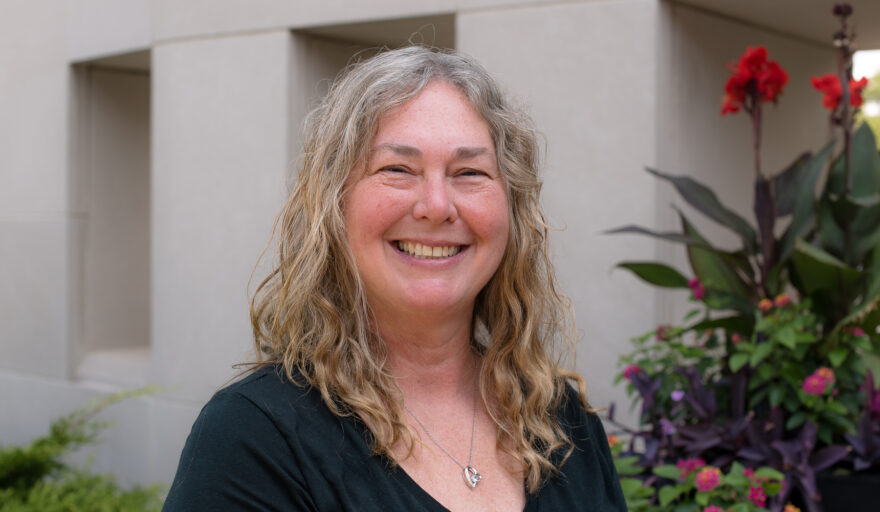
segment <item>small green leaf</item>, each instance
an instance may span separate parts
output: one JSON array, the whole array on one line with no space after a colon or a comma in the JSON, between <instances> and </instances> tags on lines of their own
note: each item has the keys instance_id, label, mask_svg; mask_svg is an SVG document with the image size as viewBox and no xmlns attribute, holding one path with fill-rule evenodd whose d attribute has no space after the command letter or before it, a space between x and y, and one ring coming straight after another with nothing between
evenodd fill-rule
<instances>
[{"instance_id":1,"label":"small green leaf","mask_svg":"<svg viewBox=\"0 0 880 512\"><path fill-rule=\"evenodd\" d=\"M759 363L765 359L772 351L773 347L772 343L766 342L758 344L754 352L751 356L749 363L752 367L757 367Z\"/></svg>"},{"instance_id":2,"label":"small green leaf","mask_svg":"<svg viewBox=\"0 0 880 512\"><path fill-rule=\"evenodd\" d=\"M762 467L755 471L755 476L758 478L767 478L782 481L784 478L784 474L777 470L770 467Z\"/></svg>"},{"instance_id":3,"label":"small green leaf","mask_svg":"<svg viewBox=\"0 0 880 512\"><path fill-rule=\"evenodd\" d=\"M797 334L795 329L788 325L781 328L776 334L776 339L783 345L790 349L794 349L797 343Z\"/></svg>"},{"instance_id":4,"label":"small green leaf","mask_svg":"<svg viewBox=\"0 0 880 512\"><path fill-rule=\"evenodd\" d=\"M641 480L633 478L620 478L620 484L624 495L628 495L635 494L641 489L643 484Z\"/></svg>"},{"instance_id":5,"label":"small green leaf","mask_svg":"<svg viewBox=\"0 0 880 512\"><path fill-rule=\"evenodd\" d=\"M844 362L847 357L849 353L849 349L845 347L840 347L833 350L827 355L831 363L835 368L840 366Z\"/></svg>"},{"instance_id":6,"label":"small green leaf","mask_svg":"<svg viewBox=\"0 0 880 512\"><path fill-rule=\"evenodd\" d=\"M658 476L669 479L673 480L677 480L680 478L681 472L676 466L672 465L661 465L653 468L653 473Z\"/></svg>"},{"instance_id":7,"label":"small green leaf","mask_svg":"<svg viewBox=\"0 0 880 512\"><path fill-rule=\"evenodd\" d=\"M737 372L747 363L749 359L749 355L744 353L737 353L730 357L729 365L732 372Z\"/></svg>"},{"instance_id":8,"label":"small green leaf","mask_svg":"<svg viewBox=\"0 0 880 512\"><path fill-rule=\"evenodd\" d=\"M769 395L771 407L777 407L783 401L785 394L785 388L781 385L775 385L771 390Z\"/></svg>"},{"instance_id":9,"label":"small green leaf","mask_svg":"<svg viewBox=\"0 0 880 512\"><path fill-rule=\"evenodd\" d=\"M665 486L660 488L659 493L659 499L661 506L666 507L673 501L679 497L682 491L678 486Z\"/></svg>"},{"instance_id":10,"label":"small green leaf","mask_svg":"<svg viewBox=\"0 0 880 512\"><path fill-rule=\"evenodd\" d=\"M803 424L807 420L807 415L802 412L797 412L790 417L786 422L785 426L786 430L792 430L797 428Z\"/></svg>"},{"instance_id":11,"label":"small green leaf","mask_svg":"<svg viewBox=\"0 0 880 512\"><path fill-rule=\"evenodd\" d=\"M709 501L709 494L704 492L697 492L695 496L695 500L699 505L703 506L707 506Z\"/></svg>"}]
</instances>

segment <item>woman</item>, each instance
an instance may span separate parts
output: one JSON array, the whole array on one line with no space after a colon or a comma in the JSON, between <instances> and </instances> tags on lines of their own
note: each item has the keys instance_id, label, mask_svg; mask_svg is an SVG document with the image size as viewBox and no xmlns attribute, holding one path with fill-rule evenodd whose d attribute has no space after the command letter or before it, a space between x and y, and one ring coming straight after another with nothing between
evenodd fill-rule
<instances>
[{"instance_id":1,"label":"woman","mask_svg":"<svg viewBox=\"0 0 880 512\"><path fill-rule=\"evenodd\" d=\"M386 52L349 68L306 122L304 155L296 184L277 221L278 253L274 270L258 287L250 311L260 358L252 374L216 394L196 419L164 510L601 510L626 510L600 421L585 406L583 380L555 364L553 343L572 340L566 327L567 305L555 289L547 251L546 228L540 208L536 137L528 118L509 104L485 69L465 56L417 47Z\"/></svg>"}]
</instances>

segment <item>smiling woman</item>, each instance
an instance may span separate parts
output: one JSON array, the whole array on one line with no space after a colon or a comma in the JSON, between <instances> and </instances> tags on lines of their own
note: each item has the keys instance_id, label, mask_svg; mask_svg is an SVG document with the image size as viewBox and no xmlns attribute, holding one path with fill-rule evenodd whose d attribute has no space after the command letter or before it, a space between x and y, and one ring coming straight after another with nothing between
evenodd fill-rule
<instances>
[{"instance_id":1,"label":"smiling woman","mask_svg":"<svg viewBox=\"0 0 880 512\"><path fill-rule=\"evenodd\" d=\"M257 288L251 312L259 358L245 378L217 393L204 408L185 447L165 510L626 510L601 424L587 406L582 378L557 366L557 343L572 344L566 301L556 292L546 244L547 227L540 209L537 146L529 118L509 104L495 82L479 64L462 55L414 47L387 52L349 67L308 120L299 178L277 221L278 252L274 270Z\"/></svg>"}]
</instances>

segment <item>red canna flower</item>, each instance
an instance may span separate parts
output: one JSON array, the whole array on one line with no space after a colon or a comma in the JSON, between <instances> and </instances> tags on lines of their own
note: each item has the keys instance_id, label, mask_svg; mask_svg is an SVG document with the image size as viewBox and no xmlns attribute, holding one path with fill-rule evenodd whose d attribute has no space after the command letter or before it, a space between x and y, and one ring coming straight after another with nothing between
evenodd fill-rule
<instances>
[{"instance_id":1,"label":"red canna flower","mask_svg":"<svg viewBox=\"0 0 880 512\"><path fill-rule=\"evenodd\" d=\"M746 107L748 99L751 96L751 106L761 102L774 101L781 93L788 80L788 73L775 61L767 61L767 49L761 45L757 47L748 47L740 59L736 68L730 67L733 72L725 85L725 94L722 101L722 115L738 112L742 107Z\"/></svg>"},{"instance_id":2,"label":"red canna flower","mask_svg":"<svg viewBox=\"0 0 880 512\"><path fill-rule=\"evenodd\" d=\"M835 110L838 106L843 93L839 78L834 74L829 73L818 77L813 76L811 80L815 89L824 94L823 99L823 106L830 110ZM857 108L863 104L862 91L868 85L868 79L863 77L859 80L850 80L849 87L850 105Z\"/></svg>"},{"instance_id":3,"label":"red canna flower","mask_svg":"<svg viewBox=\"0 0 880 512\"><path fill-rule=\"evenodd\" d=\"M842 94L842 90L839 79L836 75L828 73L819 77L812 77L811 82L815 89L824 94L823 101L823 106L830 110L836 109Z\"/></svg>"},{"instance_id":4,"label":"red canna flower","mask_svg":"<svg viewBox=\"0 0 880 512\"><path fill-rule=\"evenodd\" d=\"M867 78L863 77L859 80L850 80L849 86L850 100L850 104L854 107L860 107L863 102L862 94L862 90L867 87L868 82Z\"/></svg>"}]
</instances>

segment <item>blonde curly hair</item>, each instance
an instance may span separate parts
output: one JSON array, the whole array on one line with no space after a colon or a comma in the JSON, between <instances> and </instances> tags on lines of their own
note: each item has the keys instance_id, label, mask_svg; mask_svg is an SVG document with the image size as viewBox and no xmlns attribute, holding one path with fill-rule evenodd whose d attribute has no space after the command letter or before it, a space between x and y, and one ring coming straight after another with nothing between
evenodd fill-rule
<instances>
[{"instance_id":1,"label":"blonde curly hair","mask_svg":"<svg viewBox=\"0 0 880 512\"><path fill-rule=\"evenodd\" d=\"M346 240L342 207L350 175L363 167L380 118L390 110L409 101L432 81L442 80L460 89L489 126L508 196L510 227L505 253L497 271L476 298L472 338L473 349L483 356L479 385L481 396L498 430L497 446L520 462L529 493L537 492L546 477L558 471L550 456L560 451L563 462L573 447L554 414L563 399L568 379L576 383L585 408L583 379L560 367L560 358L573 350L573 324L567 299L557 291L548 252L547 225L540 207L539 148L530 117L509 103L493 78L475 60L457 53L416 46L386 52L349 66L331 86L327 95L307 119L304 131L304 152L294 187L277 219L273 235L278 250L271 273L258 285L251 302L251 318L258 355L256 366L282 365L289 379L318 390L329 408L338 416L357 415L371 427L373 451L395 461L391 448L402 440L412 453L414 435L404 418L399 388L388 370L385 345L371 325L370 308Z\"/></svg>"}]
</instances>

